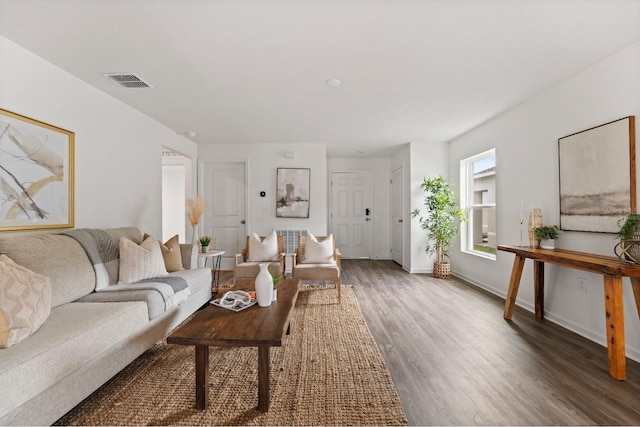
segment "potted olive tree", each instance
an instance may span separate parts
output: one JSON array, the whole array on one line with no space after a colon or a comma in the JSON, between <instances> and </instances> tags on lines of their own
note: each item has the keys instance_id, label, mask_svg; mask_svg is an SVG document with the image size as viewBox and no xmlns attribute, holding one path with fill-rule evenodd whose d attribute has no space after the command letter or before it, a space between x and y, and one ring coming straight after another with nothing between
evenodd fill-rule
<instances>
[{"instance_id":1,"label":"potted olive tree","mask_svg":"<svg viewBox=\"0 0 640 427\"><path fill-rule=\"evenodd\" d=\"M418 217L421 228L425 230L427 234L428 244L425 251L430 255L435 254L433 273L434 277L441 278L447 278L451 276L451 268L449 258L449 248L453 239L458 232L461 221L466 221L465 213L458 205L451 187L451 183L441 176L429 178L425 177L420 187L425 192L424 203L426 210L425 216L421 215L420 209L415 209L411 214L413 218Z\"/></svg>"}]
</instances>

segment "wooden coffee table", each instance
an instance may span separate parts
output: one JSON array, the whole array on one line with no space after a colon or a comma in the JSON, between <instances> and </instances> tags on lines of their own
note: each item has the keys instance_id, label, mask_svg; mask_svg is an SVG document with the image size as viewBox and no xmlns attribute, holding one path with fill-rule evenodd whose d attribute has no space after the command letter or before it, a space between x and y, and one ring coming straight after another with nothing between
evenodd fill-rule
<instances>
[{"instance_id":1,"label":"wooden coffee table","mask_svg":"<svg viewBox=\"0 0 640 427\"><path fill-rule=\"evenodd\" d=\"M294 279L284 279L278 283L277 301L266 307L255 305L239 312L229 310L212 305L203 309L190 320L167 337L167 344L195 345L195 355L196 409L205 410L209 403L209 346L236 347L258 347L258 411L269 411L270 350L271 346L281 346L284 337L289 331L290 316L297 299L300 280ZM254 280L237 281L233 289L254 291Z\"/></svg>"}]
</instances>

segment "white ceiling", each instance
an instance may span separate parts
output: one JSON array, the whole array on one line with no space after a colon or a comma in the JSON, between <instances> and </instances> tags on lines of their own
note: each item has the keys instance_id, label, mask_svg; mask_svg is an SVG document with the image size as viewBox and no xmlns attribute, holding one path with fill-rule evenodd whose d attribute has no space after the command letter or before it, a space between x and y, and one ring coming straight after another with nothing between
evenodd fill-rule
<instances>
[{"instance_id":1,"label":"white ceiling","mask_svg":"<svg viewBox=\"0 0 640 427\"><path fill-rule=\"evenodd\" d=\"M335 0L331 1L289 0L0 0L0 34L101 90L139 110L177 132L197 132L193 140L200 143L326 143L329 156L386 156L405 142L435 142L451 140L599 60L614 53L640 39L640 0ZM106 72L132 72L154 86L149 89L122 89L101 75ZM325 83L330 79L341 79L342 85L332 88Z\"/></svg>"}]
</instances>

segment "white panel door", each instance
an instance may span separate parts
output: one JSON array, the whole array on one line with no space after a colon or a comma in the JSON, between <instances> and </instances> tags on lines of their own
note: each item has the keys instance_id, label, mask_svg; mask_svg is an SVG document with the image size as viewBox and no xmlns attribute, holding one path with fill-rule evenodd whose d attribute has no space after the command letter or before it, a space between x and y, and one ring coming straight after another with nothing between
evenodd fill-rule
<instances>
[{"instance_id":1,"label":"white panel door","mask_svg":"<svg viewBox=\"0 0 640 427\"><path fill-rule=\"evenodd\" d=\"M246 175L245 170L246 166L244 162L215 162L203 161L201 165L201 175L200 187L205 198L206 204L204 216L204 233L216 238L216 248L225 250L224 258L230 259L244 248L246 243ZM232 269L234 265L224 260L223 269Z\"/></svg>"},{"instance_id":2,"label":"white panel door","mask_svg":"<svg viewBox=\"0 0 640 427\"><path fill-rule=\"evenodd\" d=\"M392 245L392 260L401 265L403 265L403 199L402 195L403 185L403 168L401 167L392 171Z\"/></svg>"},{"instance_id":3,"label":"white panel door","mask_svg":"<svg viewBox=\"0 0 640 427\"><path fill-rule=\"evenodd\" d=\"M371 178L369 172L331 172L331 230L336 239L336 244L344 258L371 258L371 226L373 218L371 204Z\"/></svg>"}]
</instances>

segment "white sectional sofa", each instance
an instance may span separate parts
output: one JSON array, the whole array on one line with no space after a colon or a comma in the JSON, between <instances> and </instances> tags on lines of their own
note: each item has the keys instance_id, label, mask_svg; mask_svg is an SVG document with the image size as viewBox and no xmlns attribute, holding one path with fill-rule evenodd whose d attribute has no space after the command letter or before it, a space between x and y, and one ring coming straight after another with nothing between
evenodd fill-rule
<instances>
[{"instance_id":1,"label":"white sectional sofa","mask_svg":"<svg viewBox=\"0 0 640 427\"><path fill-rule=\"evenodd\" d=\"M96 273L83 247L73 238L58 233L46 235L0 236L0 252L19 264L50 279L52 292L51 313L42 326L28 338L8 348L0 349L0 425L49 425L53 423L158 341L162 339L181 322L211 299L211 274L209 269L197 268L197 249L191 245L180 245L184 270L168 274L185 278L191 294L186 301L166 310L158 293L154 290L122 285L122 290L114 292L95 292ZM113 239L128 238L137 243L142 242L142 234L136 227L105 230Z\"/></svg>"}]
</instances>

